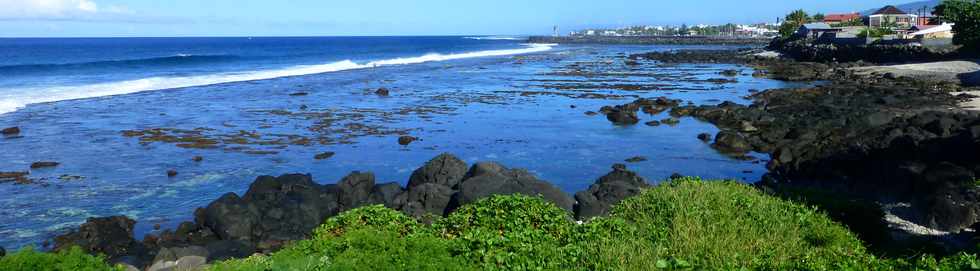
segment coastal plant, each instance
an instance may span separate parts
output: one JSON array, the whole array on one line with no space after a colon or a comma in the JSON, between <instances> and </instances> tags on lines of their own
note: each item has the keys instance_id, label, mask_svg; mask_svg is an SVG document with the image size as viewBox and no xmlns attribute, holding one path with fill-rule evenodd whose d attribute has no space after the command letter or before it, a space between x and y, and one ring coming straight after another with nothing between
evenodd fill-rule
<instances>
[{"instance_id":1,"label":"coastal plant","mask_svg":"<svg viewBox=\"0 0 980 271\"><path fill-rule=\"evenodd\" d=\"M80 247L74 247L54 253L37 252L30 246L10 255L0 257L0 270L9 271L84 271L125 270L120 266L112 266L106 263L105 258L101 256L95 256L87 254Z\"/></svg>"},{"instance_id":2,"label":"coastal plant","mask_svg":"<svg viewBox=\"0 0 980 271\"><path fill-rule=\"evenodd\" d=\"M954 23L952 30L955 34L953 40L954 44L963 46L964 50L974 53L980 53L980 1L976 0L945 0L934 9L934 13L941 18L944 22Z\"/></svg>"},{"instance_id":3,"label":"coastal plant","mask_svg":"<svg viewBox=\"0 0 980 271\"><path fill-rule=\"evenodd\" d=\"M859 240L844 227L832 221L815 209L766 195L750 186L735 182L705 182L695 178L684 178L650 189L633 198L625 200L613 209L611 217L623 219L637 225L638 235L634 238L651 243L651 249L635 251L644 256L635 258L657 259L643 265L663 266L665 261L694 266L698 270L727 270L743 268L775 270L828 270L845 269L860 265L870 258Z\"/></svg>"}]
</instances>

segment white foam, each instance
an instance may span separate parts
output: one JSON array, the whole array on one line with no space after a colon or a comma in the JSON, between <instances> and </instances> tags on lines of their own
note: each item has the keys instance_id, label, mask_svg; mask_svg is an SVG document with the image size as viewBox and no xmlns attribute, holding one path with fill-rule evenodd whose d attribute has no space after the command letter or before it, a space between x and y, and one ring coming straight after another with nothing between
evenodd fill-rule
<instances>
[{"instance_id":1,"label":"white foam","mask_svg":"<svg viewBox=\"0 0 980 271\"><path fill-rule=\"evenodd\" d=\"M465 37L465 39L482 40L522 40L526 38L523 38L518 37L498 36L484 36L482 37Z\"/></svg>"},{"instance_id":2,"label":"white foam","mask_svg":"<svg viewBox=\"0 0 980 271\"><path fill-rule=\"evenodd\" d=\"M264 80L283 77L307 75L386 66L416 64L428 62L443 61L482 57L514 55L542 52L551 50L554 45L548 44L526 44L526 48L502 50L494 50L454 54L427 54L423 56L382 60L361 64L348 60L318 65L309 65L297 66L276 70L268 70L179 77L154 77L141 79L85 85L11 89L0 92L0 114L12 112L31 104L126 94L149 91L249 81Z\"/></svg>"}]
</instances>

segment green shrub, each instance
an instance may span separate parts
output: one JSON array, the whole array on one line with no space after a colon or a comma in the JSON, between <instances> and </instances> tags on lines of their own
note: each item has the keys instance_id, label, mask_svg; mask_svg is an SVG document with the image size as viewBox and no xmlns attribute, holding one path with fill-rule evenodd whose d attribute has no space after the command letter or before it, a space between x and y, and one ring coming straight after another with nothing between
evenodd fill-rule
<instances>
[{"instance_id":1,"label":"green shrub","mask_svg":"<svg viewBox=\"0 0 980 271\"><path fill-rule=\"evenodd\" d=\"M120 267L115 267L108 265L103 257L86 254L83 250L77 247L74 247L70 249L55 253L48 253L38 252L30 248L23 249L18 252L0 258L0 270L9 271L77 271L116 270L124 270Z\"/></svg>"},{"instance_id":2,"label":"green shrub","mask_svg":"<svg viewBox=\"0 0 980 271\"><path fill-rule=\"evenodd\" d=\"M641 240L648 243L649 250L635 250L634 258L650 260L637 263L646 266L692 266L700 270L727 270L743 268L773 270L835 270L852 268L865 263L871 258L856 237L841 226L814 209L766 195L747 185L734 182L704 182L697 179L684 179L674 181L645 191L638 196L624 201L614 208L611 217L624 219L638 226L638 235L626 238Z\"/></svg>"},{"instance_id":3,"label":"green shrub","mask_svg":"<svg viewBox=\"0 0 980 271\"><path fill-rule=\"evenodd\" d=\"M455 252L481 266L486 270L520 270L539 269L552 270L580 268L583 249L575 241L575 225L568 213L555 205L542 199L518 195L511 196L493 196L463 207L457 210L444 219L437 221L433 226L438 234L459 244Z\"/></svg>"}]
</instances>

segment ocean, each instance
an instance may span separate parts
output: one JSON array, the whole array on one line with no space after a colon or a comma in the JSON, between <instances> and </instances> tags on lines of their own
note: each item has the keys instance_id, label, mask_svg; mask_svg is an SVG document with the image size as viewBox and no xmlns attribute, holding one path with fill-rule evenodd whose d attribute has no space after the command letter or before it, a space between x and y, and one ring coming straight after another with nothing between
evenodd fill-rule
<instances>
[{"instance_id":1,"label":"ocean","mask_svg":"<svg viewBox=\"0 0 980 271\"><path fill-rule=\"evenodd\" d=\"M526 44L519 37L331 37L241 38L154 38L0 39L0 127L21 127L20 136L0 137L0 172L30 171L31 184L0 183L0 245L9 249L37 245L96 216L126 215L138 220L136 237L192 219L193 211L226 193L243 193L257 176L309 172L318 183L334 183L351 171L371 171L379 181L405 183L412 171L440 153L451 152L469 163L494 160L511 167L524 168L568 192L584 190L617 163L638 155L647 158L627 165L654 183L675 173L753 182L765 172L766 155L753 153L749 160L724 156L696 138L699 133L717 133L712 125L685 117L676 125L647 126L644 122L669 118L668 112L643 115L640 125L615 126L601 116L587 114L604 106L628 103L636 98L664 96L694 104L715 104L724 101L747 103L745 97L755 90L797 86L791 83L751 77L751 68L732 65L670 65L652 62L633 63L626 57L633 53L719 46L629 46ZM58 161L58 167L30 169L31 162ZM399 145L397 138L406 134L420 139L409 146ZM725 78L721 72L734 69L739 75ZM313 159L324 152L336 153L328 159ZM387 97L375 93L380 87L391 91Z\"/></svg>"}]
</instances>

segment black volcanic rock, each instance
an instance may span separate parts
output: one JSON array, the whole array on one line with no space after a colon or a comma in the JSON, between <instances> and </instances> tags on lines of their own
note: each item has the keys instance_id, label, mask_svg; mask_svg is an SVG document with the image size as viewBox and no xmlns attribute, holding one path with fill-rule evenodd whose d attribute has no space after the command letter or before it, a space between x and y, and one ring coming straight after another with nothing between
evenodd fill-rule
<instances>
[{"instance_id":1,"label":"black volcanic rock","mask_svg":"<svg viewBox=\"0 0 980 271\"><path fill-rule=\"evenodd\" d=\"M509 169L499 164L491 162L482 162L473 165L460 185L459 193L455 195L449 209L454 210L458 207L492 195L504 195L521 194L529 196L540 196L562 208L571 212L573 211L574 200L568 195L552 184L538 179L524 169Z\"/></svg>"},{"instance_id":2,"label":"black volcanic rock","mask_svg":"<svg viewBox=\"0 0 980 271\"><path fill-rule=\"evenodd\" d=\"M639 176L634 172L627 170L625 165L619 164L613 166L613 171L600 178L587 190L579 192L575 194L575 200L579 203L575 205L575 215L578 220L586 220L590 218L606 214L613 205L629 197L639 194L642 189L650 186L645 179Z\"/></svg>"},{"instance_id":3,"label":"black volcanic rock","mask_svg":"<svg viewBox=\"0 0 980 271\"><path fill-rule=\"evenodd\" d=\"M96 218L90 218L76 230L63 235L55 237L55 241L54 250L56 251L70 248L74 246L78 246L88 253L105 255L110 259L114 259L122 256L141 253L142 247L134 238L134 230L135 221L126 217L120 216L112 216L114 217Z\"/></svg>"},{"instance_id":4,"label":"black volcanic rock","mask_svg":"<svg viewBox=\"0 0 980 271\"><path fill-rule=\"evenodd\" d=\"M467 171L467 164L463 161L452 154L444 153L427 162L424 166L415 170L410 177L408 184L409 188L428 183L440 184L454 189L462 180Z\"/></svg>"}]
</instances>

